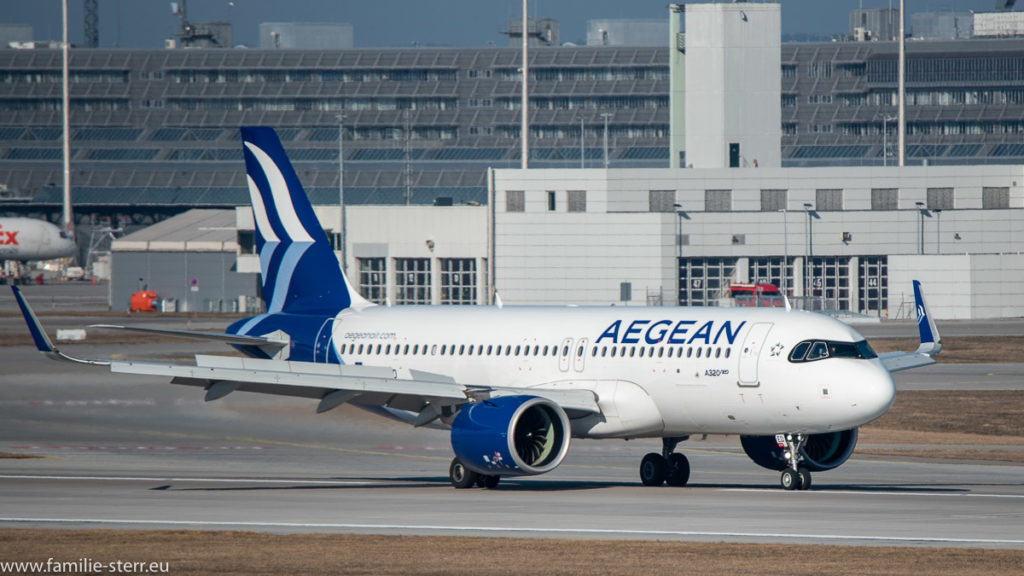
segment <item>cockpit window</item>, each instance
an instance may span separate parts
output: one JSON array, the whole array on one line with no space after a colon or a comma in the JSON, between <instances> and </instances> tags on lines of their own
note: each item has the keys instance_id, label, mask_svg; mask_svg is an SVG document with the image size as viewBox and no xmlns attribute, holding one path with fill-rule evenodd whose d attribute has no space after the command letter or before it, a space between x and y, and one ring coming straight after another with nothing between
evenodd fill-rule
<instances>
[{"instance_id":1,"label":"cockpit window","mask_svg":"<svg viewBox=\"0 0 1024 576\"><path fill-rule=\"evenodd\" d=\"M806 340L794 346L789 356L789 361L795 363L816 361L832 357L844 358L870 359L878 357L866 340L855 342L845 342L821 340Z\"/></svg>"},{"instance_id":2,"label":"cockpit window","mask_svg":"<svg viewBox=\"0 0 1024 576\"><path fill-rule=\"evenodd\" d=\"M813 361L829 357L829 347L826 342L816 341L811 345L806 358L807 361Z\"/></svg>"},{"instance_id":3,"label":"cockpit window","mask_svg":"<svg viewBox=\"0 0 1024 576\"><path fill-rule=\"evenodd\" d=\"M811 347L811 342L807 341L803 341L796 345L791 352L789 358L791 362L798 362L803 361L806 355L807 351Z\"/></svg>"}]
</instances>

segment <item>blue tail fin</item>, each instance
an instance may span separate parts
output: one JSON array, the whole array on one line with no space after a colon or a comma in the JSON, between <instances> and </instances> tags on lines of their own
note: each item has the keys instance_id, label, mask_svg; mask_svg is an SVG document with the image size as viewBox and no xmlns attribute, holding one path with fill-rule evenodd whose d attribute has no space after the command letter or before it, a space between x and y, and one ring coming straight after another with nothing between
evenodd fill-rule
<instances>
[{"instance_id":1,"label":"blue tail fin","mask_svg":"<svg viewBox=\"0 0 1024 576\"><path fill-rule=\"evenodd\" d=\"M364 300L352 290L344 276L338 261L275 131L266 127L242 127L241 132L248 182L256 229L256 243L261 265L264 298L269 312L334 314Z\"/></svg>"}]
</instances>

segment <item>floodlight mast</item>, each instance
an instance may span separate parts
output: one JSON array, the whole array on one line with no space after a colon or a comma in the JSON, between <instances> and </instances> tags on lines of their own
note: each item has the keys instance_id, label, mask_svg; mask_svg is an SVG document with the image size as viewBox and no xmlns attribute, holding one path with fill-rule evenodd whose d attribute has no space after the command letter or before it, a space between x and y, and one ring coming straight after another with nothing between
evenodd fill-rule
<instances>
[{"instance_id":1,"label":"floodlight mast","mask_svg":"<svg viewBox=\"0 0 1024 576\"><path fill-rule=\"evenodd\" d=\"M62 222L64 231L73 242L74 240L74 231L71 201L70 166L70 105L69 82L69 46L68 23L68 0L62 0L62 120L63 140L62 144L63 198L63 205Z\"/></svg>"},{"instance_id":2,"label":"floodlight mast","mask_svg":"<svg viewBox=\"0 0 1024 576\"><path fill-rule=\"evenodd\" d=\"M521 86L522 90L521 97L521 169L528 169L529 151L528 95L528 79L529 75L528 58L528 0L523 0L522 31L522 81Z\"/></svg>"}]
</instances>

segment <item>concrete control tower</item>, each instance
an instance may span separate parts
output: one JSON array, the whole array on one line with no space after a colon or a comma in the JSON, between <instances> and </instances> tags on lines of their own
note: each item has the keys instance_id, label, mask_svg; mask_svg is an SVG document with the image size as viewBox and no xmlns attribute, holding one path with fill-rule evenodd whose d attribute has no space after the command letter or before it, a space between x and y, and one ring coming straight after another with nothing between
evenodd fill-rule
<instances>
[{"instance_id":1,"label":"concrete control tower","mask_svg":"<svg viewBox=\"0 0 1024 576\"><path fill-rule=\"evenodd\" d=\"M685 161L687 167L703 168L750 167L779 167L781 163L781 76L781 7L779 3L738 3L685 4L685 55L679 61L685 61L684 120L682 127L672 121L673 142L677 129L685 131Z\"/></svg>"}]
</instances>

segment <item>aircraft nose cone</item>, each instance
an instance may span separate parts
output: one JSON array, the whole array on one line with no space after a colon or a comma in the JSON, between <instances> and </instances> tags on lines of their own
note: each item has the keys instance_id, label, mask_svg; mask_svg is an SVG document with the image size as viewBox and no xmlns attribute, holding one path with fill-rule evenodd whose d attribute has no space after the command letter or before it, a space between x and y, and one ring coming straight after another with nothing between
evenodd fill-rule
<instances>
[{"instance_id":1,"label":"aircraft nose cone","mask_svg":"<svg viewBox=\"0 0 1024 576\"><path fill-rule=\"evenodd\" d=\"M877 419L886 413L893 404L895 397L895 385L891 375L880 362L876 362L871 368L870 373L863 378L857 395L857 406L869 421Z\"/></svg>"}]
</instances>

